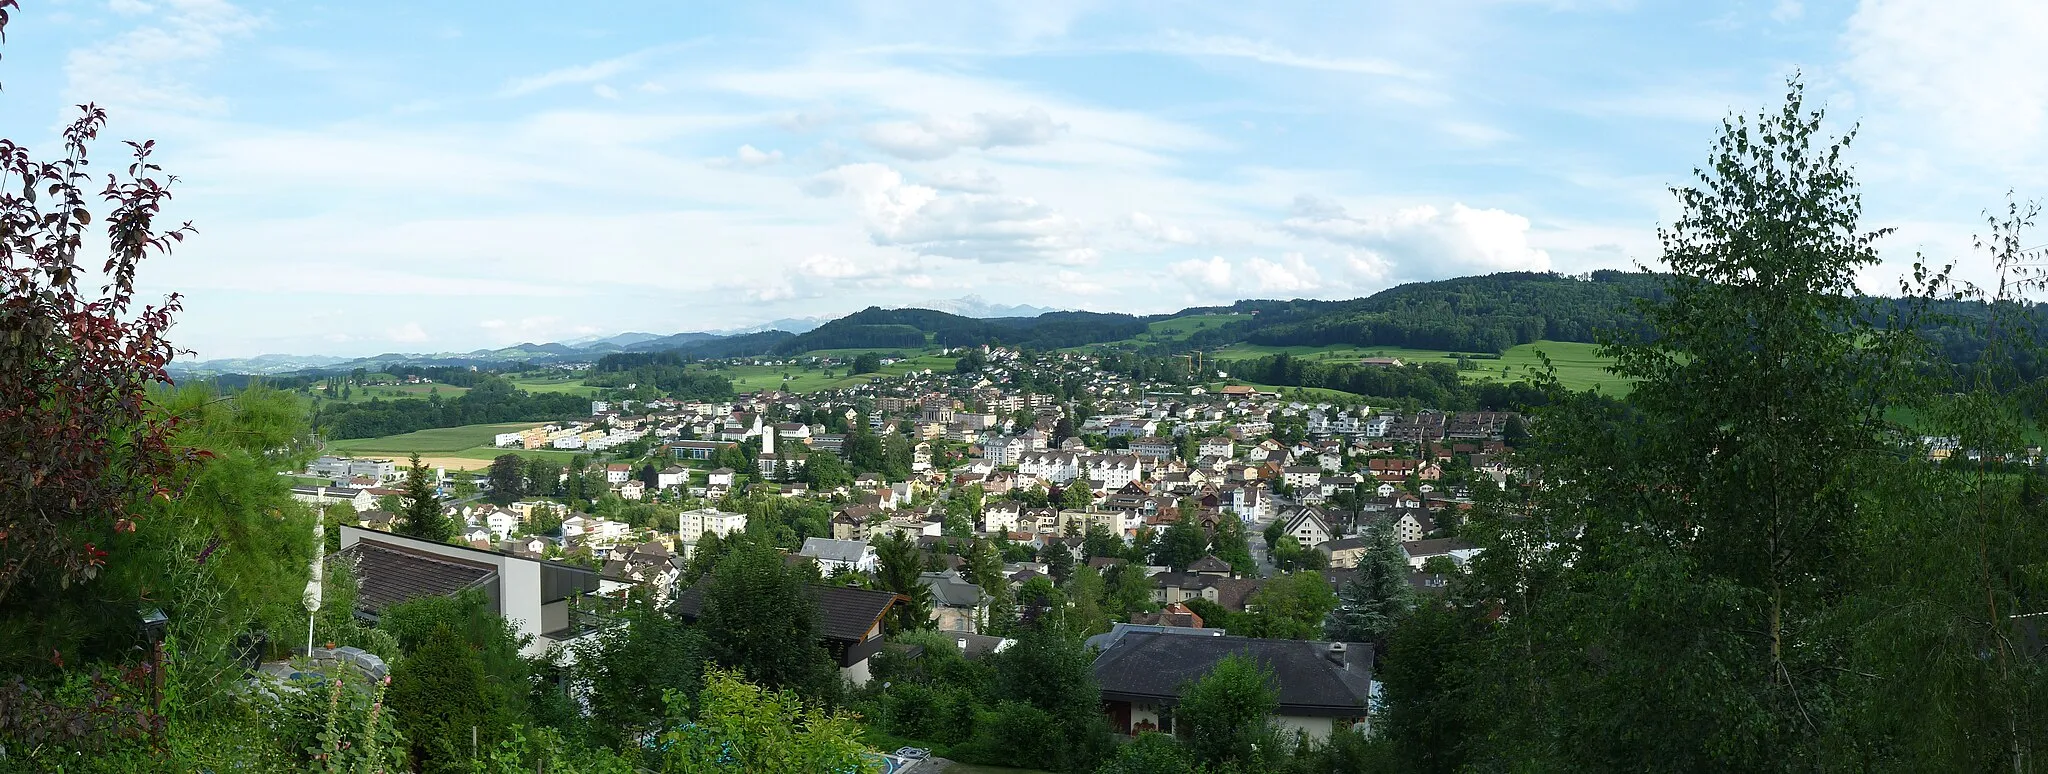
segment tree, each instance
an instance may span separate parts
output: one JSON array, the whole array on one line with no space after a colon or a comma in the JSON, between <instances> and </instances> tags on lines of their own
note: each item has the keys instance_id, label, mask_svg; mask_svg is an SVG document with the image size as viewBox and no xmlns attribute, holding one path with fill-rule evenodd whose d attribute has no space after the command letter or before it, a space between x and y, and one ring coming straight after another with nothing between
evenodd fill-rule
<instances>
[{"instance_id":1,"label":"tree","mask_svg":"<svg viewBox=\"0 0 2048 774\"><path fill-rule=\"evenodd\" d=\"M435 542L446 542L456 535L456 526L444 513L439 501L434 473L422 463L415 452L410 459L405 487L405 509L396 530L400 534Z\"/></svg>"},{"instance_id":2,"label":"tree","mask_svg":"<svg viewBox=\"0 0 2048 774\"><path fill-rule=\"evenodd\" d=\"M1055 583L1063 585L1072 574L1075 566L1074 558L1071 548L1061 542L1053 541L1043 545L1039 552L1039 561L1046 565L1048 575L1052 577Z\"/></svg>"},{"instance_id":3,"label":"tree","mask_svg":"<svg viewBox=\"0 0 2048 774\"><path fill-rule=\"evenodd\" d=\"M1107 593L1103 577L1096 569L1087 565L1081 565L1073 570L1072 577L1064 584L1070 603L1067 627L1079 636L1090 636L1108 631L1112 620L1106 608Z\"/></svg>"},{"instance_id":4,"label":"tree","mask_svg":"<svg viewBox=\"0 0 2048 774\"><path fill-rule=\"evenodd\" d=\"M659 728L666 713L665 697L673 693L694 698L702 681L702 643L694 631L655 607L647 593L635 591L614 617L615 624L576 642L574 650L573 680L581 688L590 712L590 731L606 746L622 747Z\"/></svg>"},{"instance_id":5,"label":"tree","mask_svg":"<svg viewBox=\"0 0 2048 774\"><path fill-rule=\"evenodd\" d=\"M878 373L881 367L879 356L871 352L858 354L851 363L851 373L856 374Z\"/></svg>"},{"instance_id":6,"label":"tree","mask_svg":"<svg viewBox=\"0 0 2048 774\"><path fill-rule=\"evenodd\" d=\"M1099 523L1090 523L1083 533L1083 555L1090 560L1103 557L1122 557L1126 548L1122 539L1106 525Z\"/></svg>"},{"instance_id":7,"label":"tree","mask_svg":"<svg viewBox=\"0 0 2048 774\"><path fill-rule=\"evenodd\" d=\"M853 477L842 460L837 455L830 452L814 451L806 456L803 469L802 480L809 485L813 492L826 492L852 483Z\"/></svg>"},{"instance_id":8,"label":"tree","mask_svg":"<svg viewBox=\"0 0 2048 774\"><path fill-rule=\"evenodd\" d=\"M739 670L764 686L797 691L805 696L824 697L833 695L839 680L837 669L820 642L820 626L813 597L802 572L787 565L773 549L741 541L712 573L697 626L704 638L707 661L720 667Z\"/></svg>"},{"instance_id":9,"label":"tree","mask_svg":"<svg viewBox=\"0 0 2048 774\"><path fill-rule=\"evenodd\" d=\"M1211 541L1210 553L1230 564L1234 573L1241 577L1257 577L1258 568L1250 550L1243 522L1234 516L1220 519Z\"/></svg>"},{"instance_id":10,"label":"tree","mask_svg":"<svg viewBox=\"0 0 2048 774\"><path fill-rule=\"evenodd\" d=\"M1390 529L1383 525L1374 525L1366 534L1367 549L1352 577L1345 583L1339 595L1338 604L1324 623L1325 639L1344 642L1369 642L1384 651L1391 635L1413 605L1414 591L1408 581L1409 567L1405 555Z\"/></svg>"},{"instance_id":11,"label":"tree","mask_svg":"<svg viewBox=\"0 0 2048 774\"><path fill-rule=\"evenodd\" d=\"M658 745L664 771L742 771L769 774L807 774L811 772L874 772L875 752L861 741L863 732L856 716L827 709L823 703L808 701L793 691L768 689L732 670L713 670L708 673L693 720L686 715L687 699L675 692L669 692L670 722Z\"/></svg>"},{"instance_id":12,"label":"tree","mask_svg":"<svg viewBox=\"0 0 2048 774\"><path fill-rule=\"evenodd\" d=\"M1338 601L1318 572L1309 571L1280 575L1266 580L1263 586L1248 601L1247 606L1256 610L1255 622L1259 630L1255 636L1303 640L1315 638L1323 633L1323 623Z\"/></svg>"},{"instance_id":13,"label":"tree","mask_svg":"<svg viewBox=\"0 0 2048 774\"><path fill-rule=\"evenodd\" d=\"M1200 524L1191 517L1184 515L1166 529L1159 540L1152 558L1156 564L1164 565L1176 572L1183 572L1191 564L1205 555L1210 539Z\"/></svg>"},{"instance_id":14,"label":"tree","mask_svg":"<svg viewBox=\"0 0 2048 774\"><path fill-rule=\"evenodd\" d=\"M1061 508L1069 510L1084 510L1093 504L1094 497L1085 483L1078 479L1063 488L1058 499Z\"/></svg>"},{"instance_id":15,"label":"tree","mask_svg":"<svg viewBox=\"0 0 2048 774\"><path fill-rule=\"evenodd\" d=\"M1157 607L1153 597L1154 586L1144 567L1131 561L1116 564L1105 577L1107 590L1105 604L1109 614L1119 620L1128 621L1137 613L1154 611Z\"/></svg>"},{"instance_id":16,"label":"tree","mask_svg":"<svg viewBox=\"0 0 2048 774\"><path fill-rule=\"evenodd\" d=\"M409 744L409 757L418 770L426 772L469 772L472 732L492 742L502 730L490 718L483 666L458 633L444 625L436 628L421 646L393 669L391 686L387 696L398 728Z\"/></svg>"},{"instance_id":17,"label":"tree","mask_svg":"<svg viewBox=\"0 0 2048 774\"><path fill-rule=\"evenodd\" d=\"M1176 733L1198 764L1218 770L1260 770L1266 767L1257 765L1258 743L1265 740L1271 753L1271 715L1278 707L1278 695L1272 670L1245 656L1231 655L1216 663L1207 675L1182 687L1176 711Z\"/></svg>"},{"instance_id":18,"label":"tree","mask_svg":"<svg viewBox=\"0 0 2048 774\"><path fill-rule=\"evenodd\" d=\"M563 467L543 458L536 457L524 461L524 475L525 483L521 489L524 494L546 497L560 496Z\"/></svg>"},{"instance_id":19,"label":"tree","mask_svg":"<svg viewBox=\"0 0 2048 774\"><path fill-rule=\"evenodd\" d=\"M561 509L557 507L542 505L534 508L526 527L528 533L538 535L557 535L560 531L565 518Z\"/></svg>"},{"instance_id":20,"label":"tree","mask_svg":"<svg viewBox=\"0 0 2048 774\"><path fill-rule=\"evenodd\" d=\"M907 598L891 608L890 614L893 631L929 628L934 624L931 619L933 600L931 588L920 581L926 562L916 544L899 533L890 532L874 542L878 564L876 576L881 589L903 595Z\"/></svg>"},{"instance_id":21,"label":"tree","mask_svg":"<svg viewBox=\"0 0 2048 774\"><path fill-rule=\"evenodd\" d=\"M169 444L175 421L151 412L151 390L170 381L165 368L174 350L165 337L182 300L174 293L160 306L134 307L136 270L144 258L168 251L192 231L190 224L159 232L155 220L170 195L169 182L148 159L155 143L129 143L135 160L122 177L110 177L100 195L112 205L100 219L110 235L104 272L89 275L79 262L89 227L87 152L106 120L104 111L90 104L63 132L63 158L39 163L12 140L0 140L0 180L9 181L0 197L0 483L0 602L4 606L23 596L41 598L96 579L115 558L102 548L114 535L132 532L140 515L136 506L160 494L170 497L174 467L191 458ZM79 290L80 277L108 278L98 295Z\"/></svg>"}]
</instances>

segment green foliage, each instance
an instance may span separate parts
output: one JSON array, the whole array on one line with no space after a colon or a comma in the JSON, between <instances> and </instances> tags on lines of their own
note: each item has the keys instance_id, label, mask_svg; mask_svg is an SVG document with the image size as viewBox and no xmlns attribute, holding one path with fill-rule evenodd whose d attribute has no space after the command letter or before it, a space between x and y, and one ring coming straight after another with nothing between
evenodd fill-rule
<instances>
[{"instance_id":1,"label":"green foliage","mask_svg":"<svg viewBox=\"0 0 2048 774\"><path fill-rule=\"evenodd\" d=\"M422 464L418 454L411 455L404 489L405 506L395 532L434 542L446 542L455 536L458 527L444 513L439 501L434 473Z\"/></svg>"},{"instance_id":2,"label":"green foliage","mask_svg":"<svg viewBox=\"0 0 2048 774\"><path fill-rule=\"evenodd\" d=\"M1188 566L1205 555L1209 544L1209 536L1193 517L1185 514L1169 526L1161 535L1151 559L1153 563L1166 566L1175 572L1184 572Z\"/></svg>"},{"instance_id":3,"label":"green foliage","mask_svg":"<svg viewBox=\"0 0 2048 774\"><path fill-rule=\"evenodd\" d=\"M712 669L696 704L695 719L662 734L662 771L779 774L814 774L818 772L880 772L880 759L860 741L861 726L853 715L830 711L791 692L768 689L747 681L739 672ZM681 696L671 694L669 701L671 722L681 723L686 702Z\"/></svg>"},{"instance_id":4,"label":"green foliage","mask_svg":"<svg viewBox=\"0 0 2048 774\"><path fill-rule=\"evenodd\" d=\"M1207 675L1181 688L1179 702L1175 709L1176 732L1199 764L1219 768L1243 767L1255 761L1255 745L1274 736L1270 718L1279 705L1275 678L1270 669L1246 657L1233 655L1218 662Z\"/></svg>"},{"instance_id":5,"label":"green foliage","mask_svg":"<svg viewBox=\"0 0 2048 774\"><path fill-rule=\"evenodd\" d=\"M456 631L444 625L436 627L426 639L393 669L389 701L414 766L424 772L466 772L472 757L471 734L494 743L502 727L502 718L492 705L482 662Z\"/></svg>"},{"instance_id":6,"label":"green foliage","mask_svg":"<svg viewBox=\"0 0 2048 774\"><path fill-rule=\"evenodd\" d=\"M1332 641L1373 643L1377 647L1384 648L1389 638L1413 606L1415 593L1408 581L1409 569L1405 554L1387 525L1375 525L1366 532L1367 549L1352 577L1345 583L1339 595L1337 607L1332 610L1324 624L1324 637Z\"/></svg>"},{"instance_id":7,"label":"green foliage","mask_svg":"<svg viewBox=\"0 0 2048 774\"><path fill-rule=\"evenodd\" d=\"M774 550L742 541L712 572L697 627L703 636L707 660L721 668L739 670L758 683L771 689L792 690L811 697L831 697L840 684L837 669L820 643L820 624L804 573L788 566Z\"/></svg>"},{"instance_id":8,"label":"green foliage","mask_svg":"<svg viewBox=\"0 0 2048 774\"><path fill-rule=\"evenodd\" d=\"M668 711L664 696L675 695L693 700L702 681L702 654L704 647L700 634L655 607L645 593L635 593L616 615L615 625L575 642L573 678L588 705L590 737L602 746L624 749L644 734L658 730Z\"/></svg>"},{"instance_id":9,"label":"green foliage","mask_svg":"<svg viewBox=\"0 0 2048 774\"><path fill-rule=\"evenodd\" d=\"M876 579L881 589L905 596L909 600L893 606L889 614L893 632L932 627L933 598L931 588L920 581L920 576L926 567L923 554L914 542L897 533L891 532L874 541L877 563Z\"/></svg>"},{"instance_id":10,"label":"green foliage","mask_svg":"<svg viewBox=\"0 0 2048 774\"><path fill-rule=\"evenodd\" d=\"M521 456L514 454L503 454L493 459L488 469L488 479L491 485L490 501L500 505L508 504L516 501L525 494L524 485L528 465Z\"/></svg>"},{"instance_id":11,"label":"green foliage","mask_svg":"<svg viewBox=\"0 0 2048 774\"><path fill-rule=\"evenodd\" d=\"M1211 540L1210 553L1231 565L1233 572L1240 577L1256 577L1258 568L1250 550L1249 542L1242 519L1227 516L1221 519Z\"/></svg>"},{"instance_id":12,"label":"green foliage","mask_svg":"<svg viewBox=\"0 0 2048 774\"><path fill-rule=\"evenodd\" d=\"M1256 611L1250 617L1248 630L1240 632L1235 626L1231 630L1234 634L1298 640L1312 639L1322 635L1324 621L1337 604L1337 599L1319 572L1307 571L1278 575L1267 579L1264 584L1247 602L1247 607Z\"/></svg>"},{"instance_id":13,"label":"green foliage","mask_svg":"<svg viewBox=\"0 0 2048 774\"><path fill-rule=\"evenodd\" d=\"M1095 771L1099 774L1197 774L1197 765L1192 755L1172 736L1150 731L1139 734L1136 739L1120 748L1116 756Z\"/></svg>"}]
</instances>

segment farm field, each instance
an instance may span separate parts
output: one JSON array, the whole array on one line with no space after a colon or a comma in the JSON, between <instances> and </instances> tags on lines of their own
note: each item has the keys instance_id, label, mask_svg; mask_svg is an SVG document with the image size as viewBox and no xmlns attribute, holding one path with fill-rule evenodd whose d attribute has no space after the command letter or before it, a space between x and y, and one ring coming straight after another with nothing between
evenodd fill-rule
<instances>
[{"instance_id":1,"label":"farm field","mask_svg":"<svg viewBox=\"0 0 2048 774\"><path fill-rule=\"evenodd\" d=\"M1333 401L1347 402L1359 400L1361 396L1339 390L1317 387L1301 387L1270 385L1233 379L1226 381L1209 383L1204 387L1213 392L1225 385L1243 385L1250 386L1262 391L1271 391L1291 396L1297 391L1311 398Z\"/></svg>"},{"instance_id":2,"label":"farm field","mask_svg":"<svg viewBox=\"0 0 2048 774\"><path fill-rule=\"evenodd\" d=\"M1175 341L1184 339L1196 330L1220 326L1229 322L1246 319L1245 315L1224 313L1191 315L1149 322L1148 331L1134 339L1138 341Z\"/></svg>"},{"instance_id":3,"label":"farm field","mask_svg":"<svg viewBox=\"0 0 2048 774\"><path fill-rule=\"evenodd\" d=\"M549 377L521 377L510 380L515 388L531 393L564 393L585 396L593 396L598 392L598 388L584 385L580 378L570 377L565 378Z\"/></svg>"},{"instance_id":4,"label":"farm field","mask_svg":"<svg viewBox=\"0 0 2048 774\"><path fill-rule=\"evenodd\" d=\"M800 366L737 365L715 371L731 380L736 392L784 389L800 393L855 386L874 379L872 374L851 376L844 375L845 366L835 367L833 377L826 377L825 369L807 370ZM898 376L922 369L947 370L953 368L957 358L926 354L903 360L884 366L879 373L883 376ZM791 377L786 384L781 377L786 373ZM858 353L862 350L848 351Z\"/></svg>"},{"instance_id":5,"label":"farm field","mask_svg":"<svg viewBox=\"0 0 2048 774\"><path fill-rule=\"evenodd\" d=\"M457 452L479 446L489 446L497 434L518 431L544 424L539 422L515 422L507 423L468 425L455 427L429 429L385 437L332 441L327 444L328 450L352 454L372 452L390 454Z\"/></svg>"},{"instance_id":6,"label":"farm field","mask_svg":"<svg viewBox=\"0 0 2048 774\"><path fill-rule=\"evenodd\" d=\"M364 402L374 399L392 400L406 398L425 398L432 394L437 394L446 399L460 396L468 392L468 388L443 384L390 385L352 386L348 399L339 398L339 392L333 399L325 396L320 385L312 387L312 394L324 400L353 403Z\"/></svg>"},{"instance_id":7,"label":"farm field","mask_svg":"<svg viewBox=\"0 0 2048 774\"><path fill-rule=\"evenodd\" d=\"M1630 391L1629 381L1608 372L1606 368L1612 361L1599 355L1596 344L1545 340L1513 347L1497 359L1473 358L1478 370L1462 372L1465 379L1477 381L1512 381L1527 377L1542 364L1539 352L1550 358L1561 383L1568 388L1581 390L1597 388L1608 394L1623 395ZM1454 353L1442 350L1425 350L1386 346L1285 347L1239 344L1214 351L1208 355L1219 360L1249 358L1284 353L1311 360L1353 360L1365 357L1397 357L1405 361L1455 363Z\"/></svg>"},{"instance_id":8,"label":"farm field","mask_svg":"<svg viewBox=\"0 0 2048 774\"><path fill-rule=\"evenodd\" d=\"M500 449L490 445L496 434L536 426L543 423L524 422L474 425L432 429L384 437L329 442L326 447L327 453L404 460L412 453L419 453L423 464L455 471L464 470L479 471L488 467L490 461L503 454L510 453L529 458L541 458L564 464L582 452L563 450L538 450Z\"/></svg>"}]
</instances>

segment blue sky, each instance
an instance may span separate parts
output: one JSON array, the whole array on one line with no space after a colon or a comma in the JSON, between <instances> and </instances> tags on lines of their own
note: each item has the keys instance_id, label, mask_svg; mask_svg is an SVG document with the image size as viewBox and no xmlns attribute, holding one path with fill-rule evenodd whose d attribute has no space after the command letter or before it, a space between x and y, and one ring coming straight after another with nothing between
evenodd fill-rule
<instances>
[{"instance_id":1,"label":"blue sky","mask_svg":"<svg viewBox=\"0 0 2048 774\"><path fill-rule=\"evenodd\" d=\"M175 339L204 358L283 352L343 354L454 350L618 332L716 329L974 295L991 302L1148 313L1250 297L1355 297L1405 281L1523 268L1577 272L1656 261L1656 225L1675 216L1667 189L1701 162L1722 115L1775 105L1795 69L1842 129L1859 121L1858 162L1871 226L1897 226L1865 288L1887 290L1916 253L1967 261L1972 230L2010 188L2023 197L2047 192L2048 4L2026 0L1480 1L1316 3L856 3L482 2L231 3L226 0L26 0L0 52L0 134L47 149L70 104L93 99L113 111L112 136L159 139L162 164L182 179L170 214L197 221L199 237L143 270L146 290L187 294Z\"/></svg>"}]
</instances>

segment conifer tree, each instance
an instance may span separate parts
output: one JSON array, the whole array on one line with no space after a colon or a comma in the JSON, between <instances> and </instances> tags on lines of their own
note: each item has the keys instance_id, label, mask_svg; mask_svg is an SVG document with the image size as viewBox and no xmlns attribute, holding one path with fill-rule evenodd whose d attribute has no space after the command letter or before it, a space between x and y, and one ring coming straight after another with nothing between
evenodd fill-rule
<instances>
[{"instance_id":1,"label":"conifer tree","mask_svg":"<svg viewBox=\"0 0 2048 774\"><path fill-rule=\"evenodd\" d=\"M1367 549L1352 577L1345 583L1338 596L1338 606L1329 615L1324 624L1326 638L1333 641L1373 643L1377 647L1384 648L1393 631L1412 607L1414 593L1408 581L1409 569L1404 553L1387 525L1373 525L1366 534Z\"/></svg>"}]
</instances>

